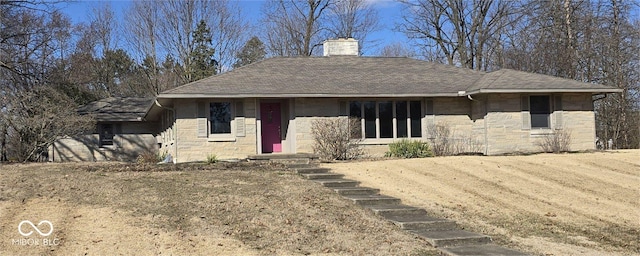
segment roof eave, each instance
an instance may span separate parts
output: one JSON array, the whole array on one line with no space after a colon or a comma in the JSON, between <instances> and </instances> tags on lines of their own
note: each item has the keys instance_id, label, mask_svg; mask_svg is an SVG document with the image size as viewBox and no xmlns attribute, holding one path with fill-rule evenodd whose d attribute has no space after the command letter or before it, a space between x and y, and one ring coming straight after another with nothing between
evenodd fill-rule
<instances>
[{"instance_id":1,"label":"roof eave","mask_svg":"<svg viewBox=\"0 0 640 256\"><path fill-rule=\"evenodd\" d=\"M162 94L157 97L160 98L173 99L184 98L188 99L201 98L375 98L383 98L428 97L455 97L459 96L458 93L427 93L423 94Z\"/></svg>"},{"instance_id":2,"label":"roof eave","mask_svg":"<svg viewBox=\"0 0 640 256\"><path fill-rule=\"evenodd\" d=\"M107 118L96 118L96 121L99 122L141 122L146 120L142 117L137 117L139 118L113 118L115 119Z\"/></svg>"},{"instance_id":3,"label":"roof eave","mask_svg":"<svg viewBox=\"0 0 640 256\"><path fill-rule=\"evenodd\" d=\"M624 90L617 88L585 88L583 89L480 89L466 92L465 96L466 95L484 94L493 93L619 93Z\"/></svg>"}]
</instances>

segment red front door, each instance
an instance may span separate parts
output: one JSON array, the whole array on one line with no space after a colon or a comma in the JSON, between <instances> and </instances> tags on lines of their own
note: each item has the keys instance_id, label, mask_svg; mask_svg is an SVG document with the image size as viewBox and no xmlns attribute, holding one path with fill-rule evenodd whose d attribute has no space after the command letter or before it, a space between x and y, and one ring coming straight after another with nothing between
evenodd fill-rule
<instances>
[{"instance_id":1,"label":"red front door","mask_svg":"<svg viewBox=\"0 0 640 256\"><path fill-rule=\"evenodd\" d=\"M282 152L281 135L281 108L280 103L261 103L260 106L261 130L262 132L262 152L265 153Z\"/></svg>"}]
</instances>

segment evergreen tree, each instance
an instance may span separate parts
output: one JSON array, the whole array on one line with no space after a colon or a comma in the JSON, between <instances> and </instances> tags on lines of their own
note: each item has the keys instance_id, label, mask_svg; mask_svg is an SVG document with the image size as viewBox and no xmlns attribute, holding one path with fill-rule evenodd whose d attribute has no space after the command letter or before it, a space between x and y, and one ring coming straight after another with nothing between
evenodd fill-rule
<instances>
[{"instance_id":1,"label":"evergreen tree","mask_svg":"<svg viewBox=\"0 0 640 256\"><path fill-rule=\"evenodd\" d=\"M216 73L217 63L213 57L215 51L212 45L212 38L211 33L204 20L201 20L197 26L196 30L193 33L193 41L194 47L190 55L190 62L187 77L190 82L205 78L215 74Z\"/></svg>"},{"instance_id":2,"label":"evergreen tree","mask_svg":"<svg viewBox=\"0 0 640 256\"><path fill-rule=\"evenodd\" d=\"M236 55L237 60L233 67L235 68L250 64L256 62L265 58L266 52L265 47L262 41L258 37L254 36L249 40L246 43L240 51Z\"/></svg>"}]
</instances>

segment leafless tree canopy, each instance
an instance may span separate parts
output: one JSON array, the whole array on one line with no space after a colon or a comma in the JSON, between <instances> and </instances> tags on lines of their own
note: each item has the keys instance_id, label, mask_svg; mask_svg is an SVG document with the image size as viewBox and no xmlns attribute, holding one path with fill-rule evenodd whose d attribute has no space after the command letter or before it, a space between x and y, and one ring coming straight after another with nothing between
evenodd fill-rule
<instances>
[{"instance_id":1,"label":"leafless tree canopy","mask_svg":"<svg viewBox=\"0 0 640 256\"><path fill-rule=\"evenodd\" d=\"M269 49L273 55L282 56L311 56L314 49L320 46L322 40L324 40L322 32L322 19L331 4L331 0L307 0L303 1L289 0L270 0L265 3L264 10L264 21L266 24L266 36Z\"/></svg>"},{"instance_id":2,"label":"leafless tree canopy","mask_svg":"<svg viewBox=\"0 0 640 256\"><path fill-rule=\"evenodd\" d=\"M507 68L614 86L623 89L623 93L609 95L595 102L597 136L602 141L612 140L615 148L640 148L640 22L637 15L640 6L637 1L604 0L592 1L559 0L555 1L506 1L498 0L476 1L450 0L401 0L405 7L403 19L397 28L406 34L421 49L425 59L478 70L488 71Z\"/></svg>"},{"instance_id":3,"label":"leafless tree canopy","mask_svg":"<svg viewBox=\"0 0 640 256\"><path fill-rule=\"evenodd\" d=\"M433 59L440 59L451 65L456 65L477 70L487 70L490 66L489 58L499 45L502 30L518 18L520 10L520 2L507 0L468 1L460 0L400 0L405 6L403 20L398 29L403 32L410 38L415 40L424 48L436 49L439 56Z\"/></svg>"},{"instance_id":4,"label":"leafless tree canopy","mask_svg":"<svg viewBox=\"0 0 640 256\"><path fill-rule=\"evenodd\" d=\"M263 8L265 28L264 35L266 44L271 55L280 56L309 56L317 54L316 50L325 39L343 37L353 37L363 42L367 42L367 36L380 28L378 22L379 18L377 10L373 8L370 2L363 0L307 0L303 1L291 0L268 0Z\"/></svg>"}]
</instances>

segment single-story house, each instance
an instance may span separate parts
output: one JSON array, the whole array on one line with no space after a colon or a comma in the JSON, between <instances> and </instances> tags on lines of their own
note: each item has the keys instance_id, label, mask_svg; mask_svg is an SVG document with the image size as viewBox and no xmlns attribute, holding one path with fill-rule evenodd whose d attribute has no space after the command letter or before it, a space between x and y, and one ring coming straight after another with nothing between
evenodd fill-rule
<instances>
[{"instance_id":1,"label":"single-story house","mask_svg":"<svg viewBox=\"0 0 640 256\"><path fill-rule=\"evenodd\" d=\"M255 154L294 153L313 153L312 122L321 118L351 117L360 120L363 148L371 155L381 155L388 150L388 144L403 138L430 141L438 126L449 128L453 140L470 147L466 150L488 155L541 151L537 143L544 137L562 131L569 131L572 139L570 150L590 150L595 148L595 120L592 96L596 94L617 93L619 89L607 86L506 69L487 73L409 58L393 57L358 57L358 42L352 39L326 40L323 57L279 57L271 58L162 92L148 109L142 120L147 120L149 131L155 131L160 151L171 154L174 162L204 161L210 153L222 158L243 158Z\"/></svg>"}]
</instances>

